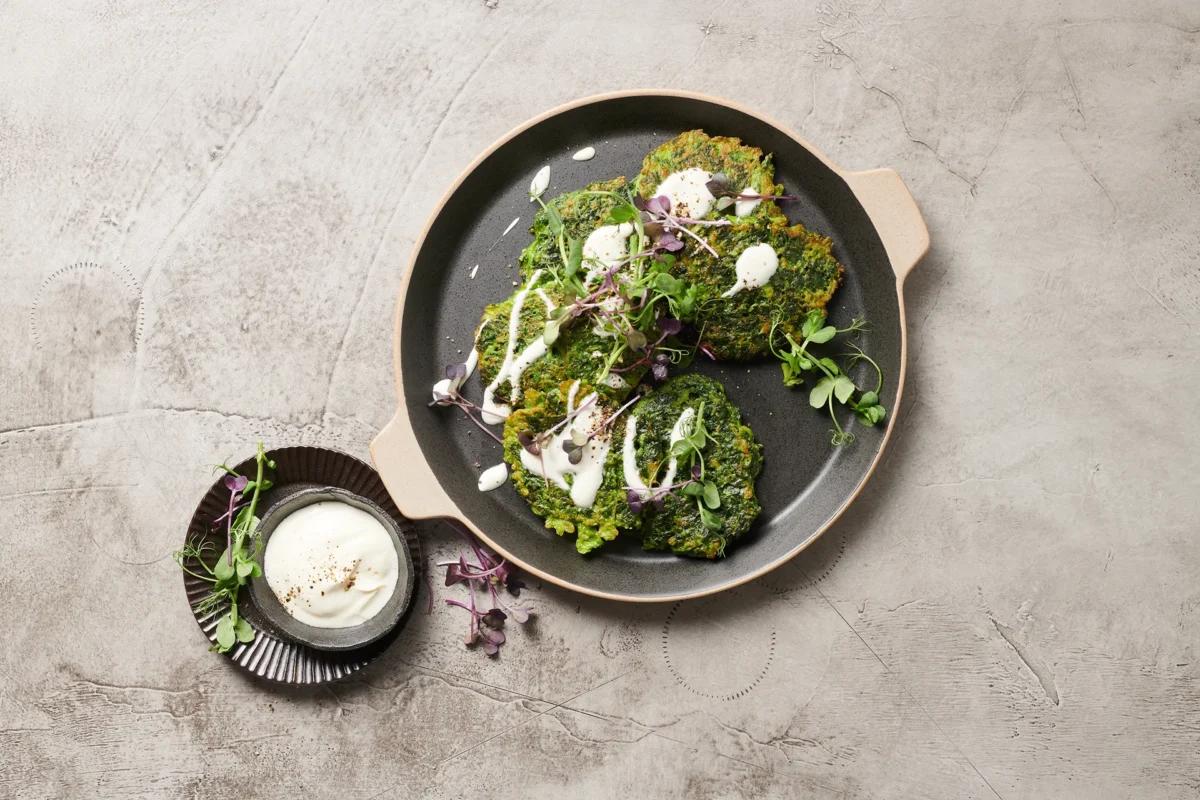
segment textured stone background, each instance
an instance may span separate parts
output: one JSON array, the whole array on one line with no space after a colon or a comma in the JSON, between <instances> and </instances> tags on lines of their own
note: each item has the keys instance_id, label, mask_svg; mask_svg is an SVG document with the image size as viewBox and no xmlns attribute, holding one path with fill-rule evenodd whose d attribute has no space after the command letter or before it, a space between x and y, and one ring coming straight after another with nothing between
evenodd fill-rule
<instances>
[{"instance_id":1,"label":"textured stone background","mask_svg":"<svg viewBox=\"0 0 1200 800\"><path fill-rule=\"evenodd\" d=\"M33 798L316 797L1195 798L1200 791L1200 720L1197 396L1200 304L1200 8L1193 1L975 3L962 0L772 3L360 2L8 3L0 7L0 438L0 611L0 796ZM909 282L912 366L902 423L881 471L847 517L802 559L733 595L672 608L607 605L546 587L529 593L541 617L494 662L458 644L463 618L438 604L364 677L321 691L278 691L250 681L202 646L169 558L216 461L246 454L251 442L328 444L360 455L393 410L390 335L394 296L412 240L442 189L475 153L524 118L580 95L647 84L706 91L763 109L801 132L846 168L896 167L922 205L935 244ZM450 552L449 532L429 527L430 548Z\"/></svg>"}]
</instances>

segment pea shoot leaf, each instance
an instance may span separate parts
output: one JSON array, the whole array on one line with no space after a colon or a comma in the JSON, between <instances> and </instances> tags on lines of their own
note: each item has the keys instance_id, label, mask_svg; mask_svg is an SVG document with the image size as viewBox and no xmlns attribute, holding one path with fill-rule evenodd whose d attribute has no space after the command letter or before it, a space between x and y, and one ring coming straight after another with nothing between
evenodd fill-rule
<instances>
[{"instance_id":1,"label":"pea shoot leaf","mask_svg":"<svg viewBox=\"0 0 1200 800\"><path fill-rule=\"evenodd\" d=\"M236 637L234 624L232 618L227 615L219 619L216 629L216 640L218 648L223 652L231 648L235 642Z\"/></svg>"},{"instance_id":2,"label":"pea shoot leaf","mask_svg":"<svg viewBox=\"0 0 1200 800\"><path fill-rule=\"evenodd\" d=\"M234 633L238 642L245 643L252 641L255 635L255 631L245 618L240 618L234 628Z\"/></svg>"},{"instance_id":3,"label":"pea shoot leaf","mask_svg":"<svg viewBox=\"0 0 1200 800\"><path fill-rule=\"evenodd\" d=\"M809 399L810 406L814 408L819 408L826 405L834 388L834 380L827 376L822 378L810 392Z\"/></svg>"},{"instance_id":4,"label":"pea shoot leaf","mask_svg":"<svg viewBox=\"0 0 1200 800\"><path fill-rule=\"evenodd\" d=\"M839 402L843 404L847 402L856 390L854 383L845 375L838 375L833 381L833 391L834 395Z\"/></svg>"}]
</instances>

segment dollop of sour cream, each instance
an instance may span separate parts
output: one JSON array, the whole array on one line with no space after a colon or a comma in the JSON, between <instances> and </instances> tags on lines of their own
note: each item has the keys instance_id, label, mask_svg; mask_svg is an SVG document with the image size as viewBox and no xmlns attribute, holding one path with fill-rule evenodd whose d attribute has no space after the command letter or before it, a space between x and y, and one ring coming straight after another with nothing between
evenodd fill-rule
<instances>
[{"instance_id":1,"label":"dollop of sour cream","mask_svg":"<svg viewBox=\"0 0 1200 800\"><path fill-rule=\"evenodd\" d=\"M399 561L394 544L386 529L373 515L357 507L338 501L322 501L301 508L287 515L270 535L263 558L263 569L268 586L291 616L304 623L318 628L343 628L363 624L380 612L394 593L398 581Z\"/></svg>"},{"instance_id":2,"label":"dollop of sour cream","mask_svg":"<svg viewBox=\"0 0 1200 800\"><path fill-rule=\"evenodd\" d=\"M735 215L739 217L744 217L748 215L761 203L762 199L757 192L752 186L746 186L738 193L745 199L739 199L735 201L734 206Z\"/></svg>"},{"instance_id":3,"label":"dollop of sour cream","mask_svg":"<svg viewBox=\"0 0 1200 800\"><path fill-rule=\"evenodd\" d=\"M605 225L598 228L588 235L582 247L582 254L584 265L587 270L587 280L590 282L628 257L629 251L629 237L634 233L634 224L626 222L614 225Z\"/></svg>"},{"instance_id":4,"label":"dollop of sour cream","mask_svg":"<svg viewBox=\"0 0 1200 800\"><path fill-rule=\"evenodd\" d=\"M478 480L478 487L479 491L484 492L492 491L505 483L508 479L509 475L507 465L503 462L488 468L481 473Z\"/></svg>"},{"instance_id":5,"label":"dollop of sour cream","mask_svg":"<svg viewBox=\"0 0 1200 800\"><path fill-rule=\"evenodd\" d=\"M731 297L743 290L762 287L768 282L778 269L778 257L775 250L769 244L759 243L747 247L738 257L735 267L737 277L734 285L720 296L727 298Z\"/></svg>"},{"instance_id":6,"label":"dollop of sour cream","mask_svg":"<svg viewBox=\"0 0 1200 800\"><path fill-rule=\"evenodd\" d=\"M550 173L550 167L547 165L540 168L531 181L529 189L529 193L531 201L539 197L545 192L549 185Z\"/></svg>"},{"instance_id":7,"label":"dollop of sour cream","mask_svg":"<svg viewBox=\"0 0 1200 800\"><path fill-rule=\"evenodd\" d=\"M667 196L671 202L671 213L675 216L702 219L710 212L716 199L705 185L712 179L712 174L702 169L694 167L672 173L665 178L654 191L654 196Z\"/></svg>"}]
</instances>

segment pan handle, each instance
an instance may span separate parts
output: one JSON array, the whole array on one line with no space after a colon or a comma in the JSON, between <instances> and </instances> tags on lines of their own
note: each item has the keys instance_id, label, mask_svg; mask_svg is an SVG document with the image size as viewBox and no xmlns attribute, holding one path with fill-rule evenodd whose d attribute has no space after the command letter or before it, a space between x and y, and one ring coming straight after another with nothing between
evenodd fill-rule
<instances>
[{"instance_id":1,"label":"pan handle","mask_svg":"<svg viewBox=\"0 0 1200 800\"><path fill-rule=\"evenodd\" d=\"M929 233L918 206L897 172L891 169L875 169L848 173L843 176L868 215L880 236L898 281L902 283L910 271L929 250L930 242Z\"/></svg>"},{"instance_id":2,"label":"pan handle","mask_svg":"<svg viewBox=\"0 0 1200 800\"><path fill-rule=\"evenodd\" d=\"M458 509L446 494L427 461L417 441L402 399L400 406L391 421L382 429L369 446L372 459L388 492L403 515L412 520L459 516Z\"/></svg>"}]
</instances>

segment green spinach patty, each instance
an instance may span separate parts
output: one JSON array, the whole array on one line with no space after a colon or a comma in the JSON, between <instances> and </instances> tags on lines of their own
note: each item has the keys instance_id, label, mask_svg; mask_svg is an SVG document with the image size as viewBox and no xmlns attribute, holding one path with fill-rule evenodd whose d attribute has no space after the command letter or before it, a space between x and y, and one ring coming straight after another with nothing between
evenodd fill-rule
<instances>
[{"instance_id":1,"label":"green spinach patty","mask_svg":"<svg viewBox=\"0 0 1200 800\"><path fill-rule=\"evenodd\" d=\"M709 435L700 453L703 464L703 478L717 487L719 502L712 516L720 523L718 528L705 523L700 507L704 500L681 491L672 491L663 498L661 510L648 503L642 528L643 546L649 550L668 550L680 555L713 558L723 555L728 544L745 534L761 510L755 491L755 482L762 467L762 447L749 427L742 422L740 411L727 397L721 384L700 374L688 374L670 380L637 403L629 413L636 417L636 460L644 475L662 479L672 456L670 441L674 425L689 408L698 415ZM680 468L674 481L688 480L691 476Z\"/></svg>"},{"instance_id":2,"label":"green spinach patty","mask_svg":"<svg viewBox=\"0 0 1200 800\"><path fill-rule=\"evenodd\" d=\"M485 308L476 336L479 373L493 403L511 407L503 432L503 452L516 490L555 533L574 536L577 551L588 554L623 532L640 537L644 548L709 559L723 556L728 546L746 534L761 510L754 486L762 466L762 447L718 382L694 373L674 376L652 388L640 385L653 365L656 379L662 382L668 363L654 360L657 347L674 347L680 324L667 316L679 316L693 328L689 340L718 360L748 360L768 355L772 326L796 335L810 310L825 308L844 275L828 238L788 221L774 200L782 195L770 156L731 137L711 137L697 129L680 134L649 153L631 183L621 176L557 196L540 207L530 229L533 238L518 260L523 283L509 298ZM643 264L670 249L671 257L656 262L665 292L686 288L687 303L653 306L657 282L624 297L629 307L649 309L649 324L618 338L611 327L602 331L588 314L566 314L573 303L594 305L595 282L577 280L596 263L580 260L581 245L601 226L637 222L671 231L671 219L633 210L633 200L650 198L664 182L682 192L677 217L706 205L708 211L668 249L644 237L640 256L632 233L628 261ZM722 188L704 182L714 175L731 192L772 196L756 203L711 195ZM754 248L767 258L752 268L738 258ZM671 369L686 368L690 354L676 348ZM618 263L613 282L633 281Z\"/></svg>"},{"instance_id":3,"label":"green spinach patty","mask_svg":"<svg viewBox=\"0 0 1200 800\"><path fill-rule=\"evenodd\" d=\"M800 225L788 225L786 219L757 217L734 222L729 226L709 228L704 238L719 255L715 258L698 245L690 247L686 256L676 261L674 271L680 277L696 285L698 301L694 321L701 334L701 342L718 360L748 360L769 354L769 334L773 323L778 323L781 330L795 335L809 310L825 308L842 281L843 269L833 256L831 240ZM736 262L747 248L764 243L770 245L778 260L777 270L764 286L740 290L731 296L725 295L738 281Z\"/></svg>"}]
</instances>

